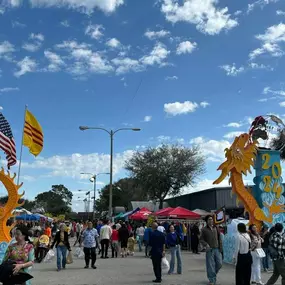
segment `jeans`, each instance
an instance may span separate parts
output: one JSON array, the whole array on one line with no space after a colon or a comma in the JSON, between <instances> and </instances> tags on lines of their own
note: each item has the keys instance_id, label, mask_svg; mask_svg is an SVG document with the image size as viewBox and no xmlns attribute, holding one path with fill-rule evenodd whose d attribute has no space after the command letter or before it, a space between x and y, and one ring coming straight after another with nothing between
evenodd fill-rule
<instances>
[{"instance_id":1,"label":"jeans","mask_svg":"<svg viewBox=\"0 0 285 285\"><path fill-rule=\"evenodd\" d=\"M161 281L162 271L161 266L162 256L160 255L154 255L156 256L151 256L153 266L153 270L156 278L156 280Z\"/></svg>"},{"instance_id":2,"label":"jeans","mask_svg":"<svg viewBox=\"0 0 285 285\"><path fill-rule=\"evenodd\" d=\"M209 280L210 283L216 284L216 280L217 274L221 268L222 266L222 256L220 250L217 248L212 248L214 249L209 249L206 253L206 262L207 276Z\"/></svg>"},{"instance_id":3,"label":"jeans","mask_svg":"<svg viewBox=\"0 0 285 285\"><path fill-rule=\"evenodd\" d=\"M66 266L67 247L65 246L57 246L57 267L60 271L61 268L65 268Z\"/></svg>"},{"instance_id":4,"label":"jeans","mask_svg":"<svg viewBox=\"0 0 285 285\"><path fill-rule=\"evenodd\" d=\"M96 249L95 247L91 248L85 248L84 246L85 262L87 267L89 267L90 258L91 256L91 265L92 267L95 266L96 258Z\"/></svg>"},{"instance_id":5,"label":"jeans","mask_svg":"<svg viewBox=\"0 0 285 285\"><path fill-rule=\"evenodd\" d=\"M112 258L117 257L118 257L119 247L119 242L117 241L113 241L111 246L112 250Z\"/></svg>"},{"instance_id":6,"label":"jeans","mask_svg":"<svg viewBox=\"0 0 285 285\"><path fill-rule=\"evenodd\" d=\"M139 236L138 243L139 248L139 252L143 251L142 250L143 238L143 236Z\"/></svg>"},{"instance_id":7,"label":"jeans","mask_svg":"<svg viewBox=\"0 0 285 285\"><path fill-rule=\"evenodd\" d=\"M268 248L263 248L264 251L266 255L263 259L262 257L262 262L264 271L269 269L272 265L271 259L269 255L269 251Z\"/></svg>"},{"instance_id":8,"label":"jeans","mask_svg":"<svg viewBox=\"0 0 285 285\"><path fill-rule=\"evenodd\" d=\"M177 259L177 272L178 274L182 274L182 267L181 254L181 250L180 245L176 245L178 246L174 246L170 247L171 258L170 263L170 268L168 273L170 274L174 272L175 262L175 255Z\"/></svg>"},{"instance_id":9,"label":"jeans","mask_svg":"<svg viewBox=\"0 0 285 285\"><path fill-rule=\"evenodd\" d=\"M251 252L253 261L252 265L252 269L251 280L252 282L261 283L262 283L261 276L261 259L257 254L255 251L253 251Z\"/></svg>"},{"instance_id":10,"label":"jeans","mask_svg":"<svg viewBox=\"0 0 285 285\"><path fill-rule=\"evenodd\" d=\"M278 260L274 260L273 263L273 274L269 280L268 279L267 285L272 285L276 283L280 275L282 276L282 280L281 284L284 285L285 285L285 263L284 259L280 259Z\"/></svg>"}]
</instances>

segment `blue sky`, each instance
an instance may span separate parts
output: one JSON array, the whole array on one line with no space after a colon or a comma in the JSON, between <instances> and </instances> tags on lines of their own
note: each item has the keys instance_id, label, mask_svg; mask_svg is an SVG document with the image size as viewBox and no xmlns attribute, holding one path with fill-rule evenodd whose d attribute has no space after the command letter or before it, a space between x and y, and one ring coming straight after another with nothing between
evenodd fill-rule
<instances>
[{"instance_id":1,"label":"blue sky","mask_svg":"<svg viewBox=\"0 0 285 285\"><path fill-rule=\"evenodd\" d=\"M115 138L115 180L126 175L123 169L124 160L135 150L165 142L180 143L186 145L199 144L207 158L207 173L197 181L197 187L193 191L209 187L218 174L215 170L223 159L223 150L230 145L235 135L248 130L250 119L258 115L272 113L283 117L285 104L284 70L285 32L285 2L281 0L260 0L247 3L240 1L191 0L182 1L170 0L152 1L132 0L0 0L0 104L3 113L10 123L16 140L19 155L25 103L42 125L45 137L44 150L36 159L24 148L22 175L27 198L33 198L37 193L49 190L52 184L63 184L73 191L75 199L81 195L78 189L89 190L93 185L79 172L109 172L109 140L106 133L98 131L79 132L79 125L97 126L107 128L135 127L142 128L141 132L119 132ZM97 189L108 182L108 177L100 176ZM83 210L83 203L74 203L74 209Z\"/></svg>"}]
</instances>

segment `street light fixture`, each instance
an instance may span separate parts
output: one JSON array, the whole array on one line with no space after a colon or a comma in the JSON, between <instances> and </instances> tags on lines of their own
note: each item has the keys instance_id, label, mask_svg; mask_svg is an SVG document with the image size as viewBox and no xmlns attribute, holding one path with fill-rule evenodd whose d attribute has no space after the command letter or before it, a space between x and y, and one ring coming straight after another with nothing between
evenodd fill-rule
<instances>
[{"instance_id":1,"label":"street light fixture","mask_svg":"<svg viewBox=\"0 0 285 285\"><path fill-rule=\"evenodd\" d=\"M110 172L109 199L109 218L113 217L112 216L112 200L113 174L113 139L115 134L120 131L136 131L134 132L141 131L141 129L139 128L121 128L114 130L108 130L104 128L98 127L91 127L85 126L81 126L78 128L82 131L89 130L100 130L104 131L108 133L110 137L110 144L111 142L110 149Z\"/></svg>"},{"instance_id":2,"label":"street light fixture","mask_svg":"<svg viewBox=\"0 0 285 285\"><path fill-rule=\"evenodd\" d=\"M102 175L108 175L111 173L103 173L93 174L88 172L86 173L82 172L84 173L80 173L80 174L85 175L92 175L90 179L89 178L90 182L93 182L93 187L94 195L93 200L94 198L93 205L93 220L95 220L96 204L96 188L97 176Z\"/></svg>"},{"instance_id":3,"label":"street light fixture","mask_svg":"<svg viewBox=\"0 0 285 285\"><path fill-rule=\"evenodd\" d=\"M90 198L90 194L91 194L90 190L77 190L80 192L87 192L85 194L86 196L89 195L88 200L87 199L86 197L84 200L88 201L88 219L89 219L90 207L90 200L91 202Z\"/></svg>"}]
</instances>

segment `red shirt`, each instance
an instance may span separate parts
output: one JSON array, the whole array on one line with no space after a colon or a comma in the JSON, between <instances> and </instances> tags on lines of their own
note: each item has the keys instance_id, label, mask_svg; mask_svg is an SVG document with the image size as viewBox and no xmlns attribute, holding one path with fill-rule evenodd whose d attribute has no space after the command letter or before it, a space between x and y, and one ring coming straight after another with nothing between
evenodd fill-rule
<instances>
[{"instance_id":1,"label":"red shirt","mask_svg":"<svg viewBox=\"0 0 285 285\"><path fill-rule=\"evenodd\" d=\"M119 241L119 235L117 230L113 229L112 234L112 238L111 236L112 240L113 241Z\"/></svg>"}]
</instances>

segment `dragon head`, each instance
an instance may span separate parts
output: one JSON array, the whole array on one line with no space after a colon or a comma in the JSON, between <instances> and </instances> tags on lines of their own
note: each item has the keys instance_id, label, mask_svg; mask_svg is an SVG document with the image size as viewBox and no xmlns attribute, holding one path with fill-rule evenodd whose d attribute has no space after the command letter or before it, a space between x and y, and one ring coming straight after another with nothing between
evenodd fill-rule
<instances>
[{"instance_id":1,"label":"dragon head","mask_svg":"<svg viewBox=\"0 0 285 285\"><path fill-rule=\"evenodd\" d=\"M218 179L213 182L213 184L218 184L222 182L230 172L234 169L241 174L247 174L247 172L251 173L251 166L253 166L257 150L257 141L250 142L250 135L246 133L236 137L231 147L225 149L225 153L226 161L219 166L218 170L221 170L222 172Z\"/></svg>"}]
</instances>

